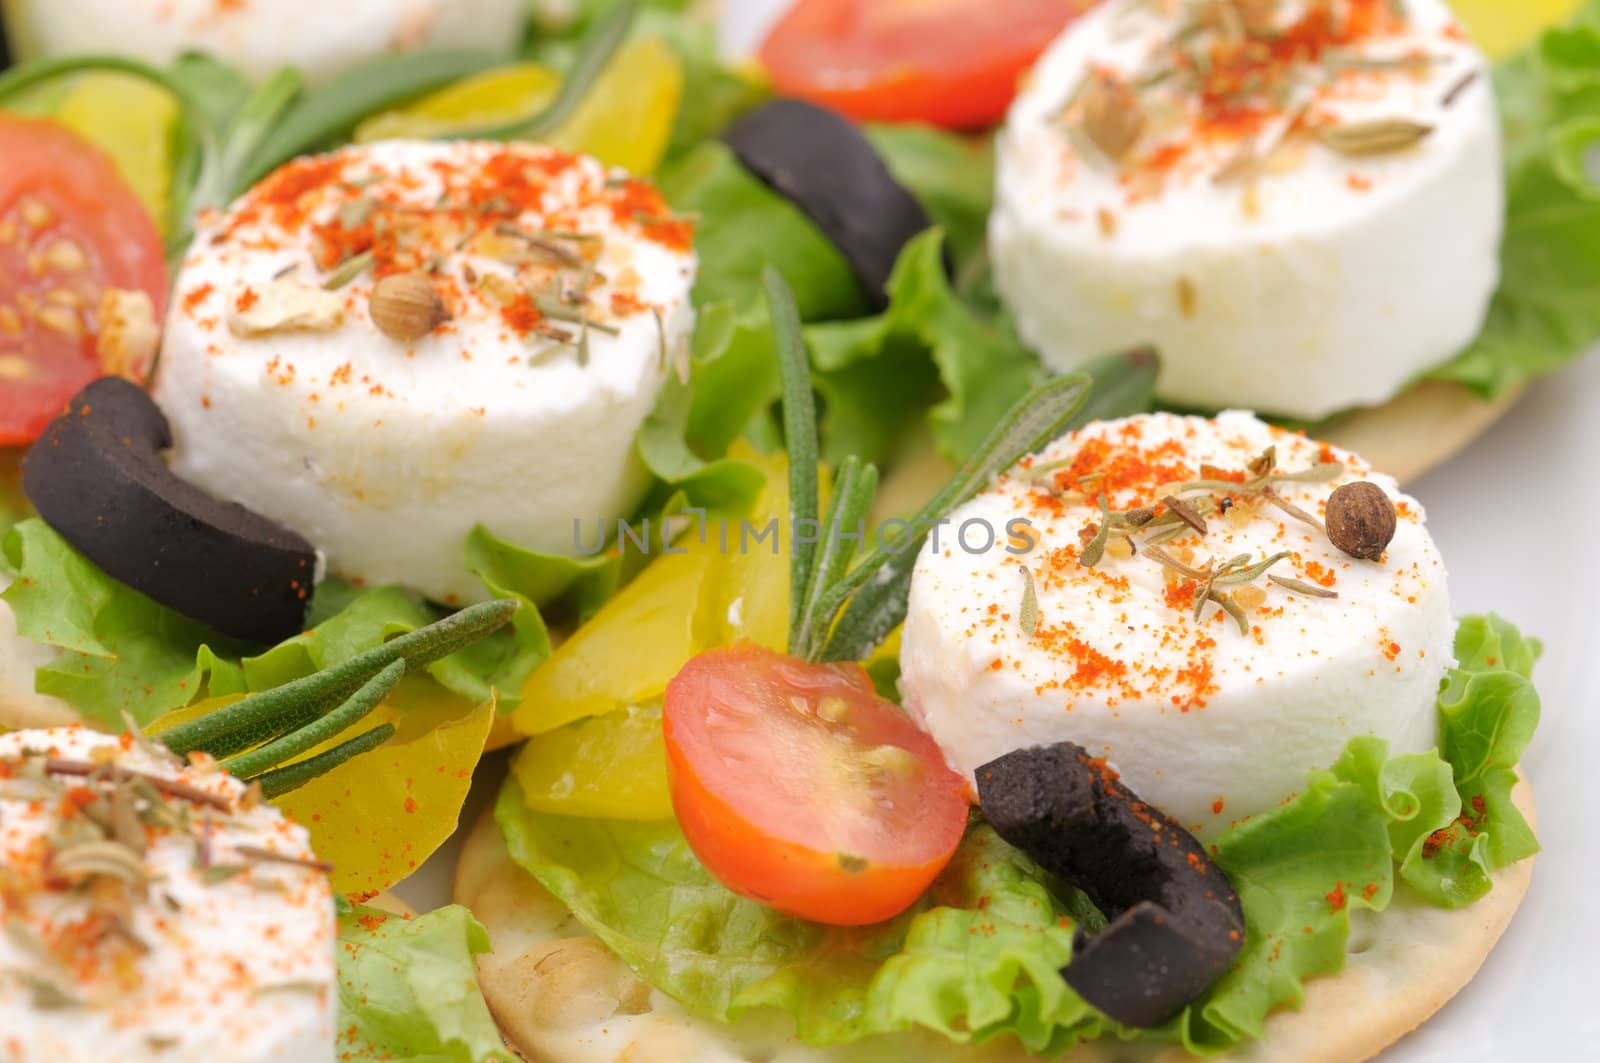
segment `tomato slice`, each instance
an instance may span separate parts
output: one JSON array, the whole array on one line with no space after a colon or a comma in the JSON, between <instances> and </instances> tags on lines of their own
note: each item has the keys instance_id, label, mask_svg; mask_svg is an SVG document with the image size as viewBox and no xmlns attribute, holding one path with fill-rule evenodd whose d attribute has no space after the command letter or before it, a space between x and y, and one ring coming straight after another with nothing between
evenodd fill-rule
<instances>
[{"instance_id":1,"label":"tomato slice","mask_svg":"<svg viewBox=\"0 0 1600 1063\"><path fill-rule=\"evenodd\" d=\"M772 30L758 53L779 93L802 98L863 121L922 121L958 130L980 129L999 123L1015 94L1020 77L1056 35L1099 0L944 0L799 0Z\"/></svg>"},{"instance_id":2,"label":"tomato slice","mask_svg":"<svg viewBox=\"0 0 1600 1063\"><path fill-rule=\"evenodd\" d=\"M966 827L969 790L965 780L947 767L936 744L896 706L877 695L865 671L857 664L811 664L747 642L695 656L668 685L663 712L670 788L674 811L689 844L708 869L732 891L794 916L835 925L866 925L890 918L912 905L951 858Z\"/></svg>"},{"instance_id":3,"label":"tomato slice","mask_svg":"<svg viewBox=\"0 0 1600 1063\"><path fill-rule=\"evenodd\" d=\"M76 392L104 372L98 341L107 290L133 294L134 298L117 300L113 313L118 337L149 333L150 344L165 307L167 275L156 225L107 154L51 121L0 115L0 255L0 446L30 443ZM116 368L141 379L149 364L120 364ZM148 362L148 352L129 361ZM127 353L120 338L116 353Z\"/></svg>"}]
</instances>

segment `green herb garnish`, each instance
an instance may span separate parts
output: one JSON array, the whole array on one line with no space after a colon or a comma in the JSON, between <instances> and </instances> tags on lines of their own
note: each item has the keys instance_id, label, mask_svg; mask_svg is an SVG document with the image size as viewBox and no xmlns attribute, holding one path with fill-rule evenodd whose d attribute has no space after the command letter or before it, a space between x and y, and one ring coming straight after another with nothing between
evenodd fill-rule
<instances>
[{"instance_id":1,"label":"green herb garnish","mask_svg":"<svg viewBox=\"0 0 1600 1063\"><path fill-rule=\"evenodd\" d=\"M817 460L819 449L809 365L793 296L780 275L769 267L763 277L782 367L784 423L790 463L791 521L791 654L810 660L858 660L867 656L905 617L907 591L916 556L929 530L1023 456L1067 429L1088 399L1092 381L1086 373L1059 377L1034 388L1002 419L955 477L908 523L909 533L886 542L859 564L850 567L856 537L849 533L868 511L876 488L876 468L851 461L842 464L827 522L818 522ZM1118 373L1149 373L1149 352L1136 352L1106 376L1114 381ZM816 528L816 536L792 534Z\"/></svg>"},{"instance_id":2,"label":"green herb garnish","mask_svg":"<svg viewBox=\"0 0 1600 1063\"><path fill-rule=\"evenodd\" d=\"M440 621L391 640L331 668L251 696L195 720L181 724L157 737L179 756L199 749L218 757L227 757L292 733L322 718L389 666L404 660L406 671L416 671L496 631L511 620L519 605L512 599L474 605Z\"/></svg>"}]
</instances>

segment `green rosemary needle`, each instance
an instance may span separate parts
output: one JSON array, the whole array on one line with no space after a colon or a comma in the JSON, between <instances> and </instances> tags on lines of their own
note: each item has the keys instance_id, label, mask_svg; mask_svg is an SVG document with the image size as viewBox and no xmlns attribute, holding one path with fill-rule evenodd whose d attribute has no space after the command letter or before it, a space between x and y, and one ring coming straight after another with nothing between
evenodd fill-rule
<instances>
[{"instance_id":1,"label":"green rosemary needle","mask_svg":"<svg viewBox=\"0 0 1600 1063\"><path fill-rule=\"evenodd\" d=\"M179 756L200 749L218 758L231 756L299 729L341 703L377 673L402 658L410 671L420 669L481 639L509 623L519 606L515 600L499 600L472 606L435 623L393 639L336 666L249 697L194 720L179 725L156 737Z\"/></svg>"},{"instance_id":2,"label":"green rosemary needle","mask_svg":"<svg viewBox=\"0 0 1600 1063\"><path fill-rule=\"evenodd\" d=\"M403 657L382 670L338 708L310 724L279 739L223 762L223 767L239 778L251 778L285 763L343 732L368 716L396 686L408 668Z\"/></svg>"},{"instance_id":3,"label":"green rosemary needle","mask_svg":"<svg viewBox=\"0 0 1600 1063\"><path fill-rule=\"evenodd\" d=\"M257 776L247 781L259 783L264 797L270 800L301 787L352 759L378 748L392 737L396 730L392 723L385 723L322 754Z\"/></svg>"}]
</instances>

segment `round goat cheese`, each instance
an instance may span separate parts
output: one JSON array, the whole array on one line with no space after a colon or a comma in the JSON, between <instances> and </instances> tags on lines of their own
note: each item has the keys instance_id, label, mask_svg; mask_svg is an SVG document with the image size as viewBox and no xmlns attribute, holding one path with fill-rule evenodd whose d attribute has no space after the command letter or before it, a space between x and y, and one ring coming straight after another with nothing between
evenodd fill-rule
<instances>
[{"instance_id":1,"label":"round goat cheese","mask_svg":"<svg viewBox=\"0 0 1600 1063\"><path fill-rule=\"evenodd\" d=\"M989 234L997 284L1024 338L1056 369L1070 370L1107 351L1153 343L1164 358L1157 395L1168 403L1205 409L1248 408L1308 419L1387 400L1420 372L1457 354L1479 333L1497 280L1504 202L1499 124L1486 63L1442 0L1345 0L1197 5L1181 0L1111 0L1072 24L1040 60L998 139L997 197Z\"/></svg>"},{"instance_id":2,"label":"round goat cheese","mask_svg":"<svg viewBox=\"0 0 1600 1063\"><path fill-rule=\"evenodd\" d=\"M1304 785L1310 771L1330 767L1353 736L1386 738L1395 753L1426 750L1436 745L1436 687L1452 661L1453 631L1444 568L1417 503L1356 456L1267 425L1247 413L1228 412L1214 420L1159 414L1094 424L1046 446L953 515L916 561L900 655L905 704L939 743L952 767L968 775L1010 750L1070 740L1107 759L1134 791L1203 836L1275 805ZM1375 482L1397 506L1397 529L1380 562L1359 561L1335 548L1319 525L1325 504L1337 486L1360 480ZM1117 524L1094 565L1103 497Z\"/></svg>"},{"instance_id":3,"label":"round goat cheese","mask_svg":"<svg viewBox=\"0 0 1600 1063\"><path fill-rule=\"evenodd\" d=\"M632 512L648 482L634 440L670 374L685 372L694 315L689 297L696 271L692 225L671 215L655 189L590 159L531 145L392 141L291 162L221 215L204 218L176 285L153 393L173 426L172 469L203 488L285 523L325 552L332 573L369 584L400 583L450 605L485 597L484 585L467 568L463 545L477 524L519 547L566 556L580 552L578 522L590 529ZM380 287L400 274L413 283L380 298Z\"/></svg>"},{"instance_id":4,"label":"round goat cheese","mask_svg":"<svg viewBox=\"0 0 1600 1063\"><path fill-rule=\"evenodd\" d=\"M313 1063L334 1060L337 997L334 902L326 871L313 863L308 834L268 805L250 802L245 786L220 771L201 772L137 742L75 728L13 732L0 737L0 940L0 1059L12 1063L96 1063L103 1060L191 1063L223 1059L247 1063ZM153 779L187 788L179 794Z\"/></svg>"},{"instance_id":5,"label":"round goat cheese","mask_svg":"<svg viewBox=\"0 0 1600 1063\"><path fill-rule=\"evenodd\" d=\"M259 80L283 66L295 66L313 80L324 80L349 66L381 54L431 48L477 49L508 54L520 40L527 11L524 0L340 0L335 6L311 0L6 0L6 9L19 50L24 54L49 57L87 53L118 53L165 65L189 50L208 53Z\"/></svg>"}]
</instances>

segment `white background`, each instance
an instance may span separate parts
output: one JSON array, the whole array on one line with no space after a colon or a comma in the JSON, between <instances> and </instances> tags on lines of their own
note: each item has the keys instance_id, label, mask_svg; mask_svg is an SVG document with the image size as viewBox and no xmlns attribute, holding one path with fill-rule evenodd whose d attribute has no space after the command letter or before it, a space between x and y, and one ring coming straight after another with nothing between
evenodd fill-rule
<instances>
[{"instance_id":1,"label":"white background","mask_svg":"<svg viewBox=\"0 0 1600 1063\"><path fill-rule=\"evenodd\" d=\"M1592 357L1559 376L1537 383L1507 417L1451 463L1408 486L1427 508L1428 522L1448 564L1456 613L1496 611L1545 641L1547 651L1535 675L1545 708L1539 732L1523 763L1537 793L1542 847L1530 895L1478 978L1434 1019L1383 1056L1383 1063L1600 1060L1600 799L1587 788L1600 777L1600 358ZM724 6L724 42L730 51L745 51L784 0L730 0ZM423 882L413 881L402 893L429 906L442 902L443 869L437 863Z\"/></svg>"}]
</instances>

